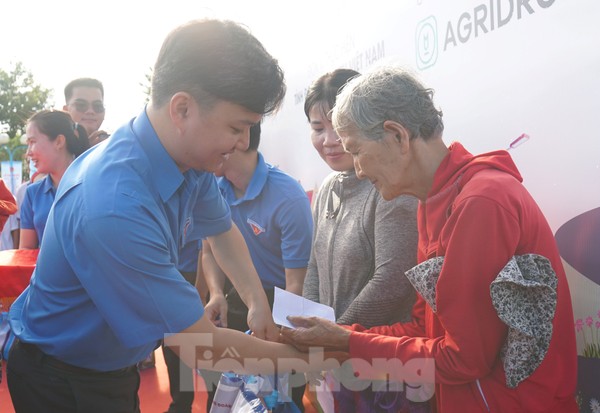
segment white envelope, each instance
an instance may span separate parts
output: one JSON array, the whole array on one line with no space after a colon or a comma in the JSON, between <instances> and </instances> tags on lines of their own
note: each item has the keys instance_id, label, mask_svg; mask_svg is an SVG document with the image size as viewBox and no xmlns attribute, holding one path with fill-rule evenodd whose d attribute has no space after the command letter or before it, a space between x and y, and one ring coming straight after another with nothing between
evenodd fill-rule
<instances>
[{"instance_id":1,"label":"white envelope","mask_svg":"<svg viewBox=\"0 0 600 413\"><path fill-rule=\"evenodd\" d=\"M333 308L329 306L311 301L302 297L279 288L275 287L274 295L273 318L276 324L292 328L296 328L287 320L287 316L303 316L307 317L314 316L324 318L329 320L335 323L335 313Z\"/></svg>"}]
</instances>

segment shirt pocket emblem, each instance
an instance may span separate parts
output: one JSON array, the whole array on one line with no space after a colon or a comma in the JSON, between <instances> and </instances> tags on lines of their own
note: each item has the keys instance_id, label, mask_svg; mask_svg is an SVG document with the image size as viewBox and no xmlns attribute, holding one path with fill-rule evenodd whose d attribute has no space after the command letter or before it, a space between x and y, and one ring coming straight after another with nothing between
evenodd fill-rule
<instances>
[{"instance_id":1,"label":"shirt pocket emblem","mask_svg":"<svg viewBox=\"0 0 600 413\"><path fill-rule=\"evenodd\" d=\"M247 222L250 226L255 236L256 235L257 236L265 232L265 229L257 223L251 219L249 218L248 217Z\"/></svg>"}]
</instances>

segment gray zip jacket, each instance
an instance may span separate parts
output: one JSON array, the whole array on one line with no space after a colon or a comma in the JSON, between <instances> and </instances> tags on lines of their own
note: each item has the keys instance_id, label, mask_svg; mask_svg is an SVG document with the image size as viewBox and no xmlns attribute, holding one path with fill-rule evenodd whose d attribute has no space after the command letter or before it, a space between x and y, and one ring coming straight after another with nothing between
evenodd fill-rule
<instances>
[{"instance_id":1,"label":"gray zip jacket","mask_svg":"<svg viewBox=\"0 0 600 413\"><path fill-rule=\"evenodd\" d=\"M312 251L304 284L303 296L311 300L334 307L337 323L348 325L355 323L368 327L409 320L415 297L414 289L405 276L406 271L416 265L417 245L418 236L416 219L417 199L410 196L401 196L391 201L385 201L369 180L359 180L353 171L333 173L326 178L317 194L313 210L314 226Z\"/></svg>"}]
</instances>

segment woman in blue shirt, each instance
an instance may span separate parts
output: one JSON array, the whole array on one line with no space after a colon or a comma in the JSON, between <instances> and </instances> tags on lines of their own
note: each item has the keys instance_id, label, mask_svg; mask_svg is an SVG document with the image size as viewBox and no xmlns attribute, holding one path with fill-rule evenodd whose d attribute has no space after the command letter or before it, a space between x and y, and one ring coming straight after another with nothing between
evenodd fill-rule
<instances>
[{"instance_id":1,"label":"woman in blue shirt","mask_svg":"<svg viewBox=\"0 0 600 413\"><path fill-rule=\"evenodd\" d=\"M47 218L56 193L56 189L66 169L76 157L90 147L85 130L82 126L74 123L67 112L52 110L44 110L34 114L28 121L26 130L28 147L27 155L32 161L39 172L47 175L43 180L33 183L27 187L26 194L21 209L20 249L34 249L40 246Z\"/></svg>"}]
</instances>

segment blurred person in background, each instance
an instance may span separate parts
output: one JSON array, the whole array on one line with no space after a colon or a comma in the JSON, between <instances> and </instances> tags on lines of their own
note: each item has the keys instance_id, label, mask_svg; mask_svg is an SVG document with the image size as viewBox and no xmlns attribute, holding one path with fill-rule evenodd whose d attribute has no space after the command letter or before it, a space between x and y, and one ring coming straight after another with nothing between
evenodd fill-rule
<instances>
[{"instance_id":1,"label":"blurred person in background","mask_svg":"<svg viewBox=\"0 0 600 413\"><path fill-rule=\"evenodd\" d=\"M64 89L65 103L63 110L67 111L71 116L74 122L81 124L86 130L91 147L109 137L108 133L100 129L105 117L104 94L103 84L99 80L91 78L78 78L68 83Z\"/></svg>"},{"instance_id":2,"label":"blurred person in background","mask_svg":"<svg viewBox=\"0 0 600 413\"><path fill-rule=\"evenodd\" d=\"M14 212L16 213L10 214L5 224L0 233L0 250L14 249L18 247L19 235L19 222L17 216L17 211ZM15 202L16 204L16 197Z\"/></svg>"},{"instance_id":3,"label":"blurred person in background","mask_svg":"<svg viewBox=\"0 0 600 413\"><path fill-rule=\"evenodd\" d=\"M27 122L27 155L33 163L38 173L46 174L45 178L27 186L20 212L20 226L19 249L34 249L39 248L43 235L50 209L54 200L57 188L67 168L75 158L89 148L89 144L86 132L82 125L75 124L69 114L63 111L49 110L44 110L34 114Z\"/></svg>"},{"instance_id":4,"label":"blurred person in background","mask_svg":"<svg viewBox=\"0 0 600 413\"><path fill-rule=\"evenodd\" d=\"M2 231L9 217L17 212L17 206L15 198L6 185L3 179L0 178L0 231Z\"/></svg>"}]
</instances>

